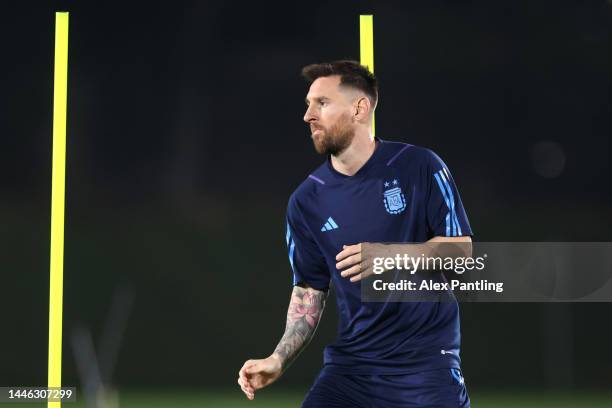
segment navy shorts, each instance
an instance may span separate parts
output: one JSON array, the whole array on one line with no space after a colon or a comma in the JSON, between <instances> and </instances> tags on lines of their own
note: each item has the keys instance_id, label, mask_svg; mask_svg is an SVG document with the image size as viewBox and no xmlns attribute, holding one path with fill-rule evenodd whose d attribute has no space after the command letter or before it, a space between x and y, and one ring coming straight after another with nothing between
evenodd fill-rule
<instances>
[{"instance_id":1,"label":"navy shorts","mask_svg":"<svg viewBox=\"0 0 612 408\"><path fill-rule=\"evenodd\" d=\"M435 369L417 373L396 375L351 375L334 373L324 367L303 402L302 408L397 408L401 407L469 408L470 404L463 378L460 369Z\"/></svg>"}]
</instances>

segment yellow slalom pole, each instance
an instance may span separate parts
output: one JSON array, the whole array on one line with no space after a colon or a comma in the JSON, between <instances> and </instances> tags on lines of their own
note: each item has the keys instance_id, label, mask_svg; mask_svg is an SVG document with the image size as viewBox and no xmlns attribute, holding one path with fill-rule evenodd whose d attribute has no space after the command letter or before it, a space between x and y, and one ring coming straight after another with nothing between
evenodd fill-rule
<instances>
[{"instance_id":1,"label":"yellow slalom pole","mask_svg":"<svg viewBox=\"0 0 612 408\"><path fill-rule=\"evenodd\" d=\"M61 387L62 327L63 275L64 233L65 188L66 151L67 82L68 54L68 34L69 12L56 12L54 76L53 123L52 180L51 215L50 273L49 322L48 379L48 387ZM61 408L61 401L48 401L48 408Z\"/></svg>"},{"instance_id":2,"label":"yellow slalom pole","mask_svg":"<svg viewBox=\"0 0 612 408\"><path fill-rule=\"evenodd\" d=\"M373 24L373 15L360 15L360 63L368 68L374 74L374 55ZM372 137L375 137L375 123L373 115L372 126Z\"/></svg>"}]
</instances>

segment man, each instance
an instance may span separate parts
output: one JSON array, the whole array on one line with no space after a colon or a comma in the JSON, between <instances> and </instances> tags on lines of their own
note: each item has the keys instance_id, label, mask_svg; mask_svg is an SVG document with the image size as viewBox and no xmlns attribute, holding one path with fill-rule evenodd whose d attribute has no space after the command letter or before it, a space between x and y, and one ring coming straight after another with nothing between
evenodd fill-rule
<instances>
[{"instance_id":1,"label":"man","mask_svg":"<svg viewBox=\"0 0 612 408\"><path fill-rule=\"evenodd\" d=\"M382 141L371 137L372 119L378 97L377 80L366 68L351 60L309 65L301 71L310 84L304 121L309 123L315 150L328 157L327 161L312 173L293 193L288 204L286 238L293 275L293 287L284 335L272 355L262 360L248 360L239 371L238 383L249 399L253 399L255 391L276 381L310 341L320 320L331 280L335 288L339 313L339 337L324 350L324 367L305 399L302 407L470 407L460 368L459 349L460 343L458 302L361 302L361 242L392 242L417 243L441 241L471 242L471 230L457 190L445 164L430 150L402 143Z\"/></svg>"}]
</instances>

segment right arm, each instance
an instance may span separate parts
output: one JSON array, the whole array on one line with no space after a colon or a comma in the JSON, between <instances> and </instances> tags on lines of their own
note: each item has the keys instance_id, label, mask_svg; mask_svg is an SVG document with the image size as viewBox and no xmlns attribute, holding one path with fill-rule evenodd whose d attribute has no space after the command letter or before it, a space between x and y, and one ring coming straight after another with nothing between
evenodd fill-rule
<instances>
[{"instance_id":1,"label":"right arm","mask_svg":"<svg viewBox=\"0 0 612 408\"><path fill-rule=\"evenodd\" d=\"M253 399L255 390L260 389L276 381L291 364L312 339L317 327L324 309L327 292L319 290L306 286L294 286L287 314L285 332L272 355L265 359L247 361L240 370L238 381L243 391L249 399Z\"/></svg>"},{"instance_id":2,"label":"right arm","mask_svg":"<svg viewBox=\"0 0 612 408\"><path fill-rule=\"evenodd\" d=\"M295 286L293 290L288 310L285 332L273 354L281 363L283 372L290 365L311 340L315 332L323 312L327 295L327 291L320 291L310 287L305 287Z\"/></svg>"}]
</instances>

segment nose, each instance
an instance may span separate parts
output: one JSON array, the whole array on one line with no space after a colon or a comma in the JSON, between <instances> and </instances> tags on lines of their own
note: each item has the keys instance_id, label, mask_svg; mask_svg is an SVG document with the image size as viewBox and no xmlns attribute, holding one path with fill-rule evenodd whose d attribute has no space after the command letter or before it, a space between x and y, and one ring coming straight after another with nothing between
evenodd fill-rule
<instances>
[{"instance_id":1,"label":"nose","mask_svg":"<svg viewBox=\"0 0 612 408\"><path fill-rule=\"evenodd\" d=\"M315 112L314 111L312 105L308 105L307 109L303 118L303 119L306 123L310 123L311 121L316 120Z\"/></svg>"}]
</instances>

